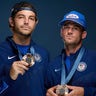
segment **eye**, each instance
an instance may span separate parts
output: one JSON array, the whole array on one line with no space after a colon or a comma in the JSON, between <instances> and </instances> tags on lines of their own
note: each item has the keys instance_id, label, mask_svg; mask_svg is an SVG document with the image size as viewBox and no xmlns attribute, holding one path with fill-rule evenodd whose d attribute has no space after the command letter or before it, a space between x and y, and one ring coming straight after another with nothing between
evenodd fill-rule
<instances>
[{"instance_id":1,"label":"eye","mask_svg":"<svg viewBox=\"0 0 96 96\"><path fill-rule=\"evenodd\" d=\"M73 27L73 30L79 31L79 28L77 27Z\"/></svg>"},{"instance_id":2,"label":"eye","mask_svg":"<svg viewBox=\"0 0 96 96\"><path fill-rule=\"evenodd\" d=\"M29 17L30 20L35 21L35 17Z\"/></svg>"},{"instance_id":3,"label":"eye","mask_svg":"<svg viewBox=\"0 0 96 96\"><path fill-rule=\"evenodd\" d=\"M19 19L25 18L24 17L24 15L20 14L15 17Z\"/></svg>"},{"instance_id":4,"label":"eye","mask_svg":"<svg viewBox=\"0 0 96 96\"><path fill-rule=\"evenodd\" d=\"M18 16L19 19L24 18L24 16Z\"/></svg>"},{"instance_id":5,"label":"eye","mask_svg":"<svg viewBox=\"0 0 96 96\"><path fill-rule=\"evenodd\" d=\"M63 26L62 28L63 30L67 30L71 28L68 26Z\"/></svg>"},{"instance_id":6,"label":"eye","mask_svg":"<svg viewBox=\"0 0 96 96\"><path fill-rule=\"evenodd\" d=\"M69 29L71 27L65 26L64 25L64 29Z\"/></svg>"}]
</instances>

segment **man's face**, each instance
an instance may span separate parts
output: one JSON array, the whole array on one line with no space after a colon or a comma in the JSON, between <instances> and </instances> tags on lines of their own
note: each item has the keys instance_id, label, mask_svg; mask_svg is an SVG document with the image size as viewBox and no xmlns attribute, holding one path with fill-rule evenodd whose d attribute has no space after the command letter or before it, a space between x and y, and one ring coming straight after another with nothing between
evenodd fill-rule
<instances>
[{"instance_id":1,"label":"man's face","mask_svg":"<svg viewBox=\"0 0 96 96\"><path fill-rule=\"evenodd\" d=\"M11 25L13 29L15 35L16 32L16 34L20 34L26 36L30 36L36 25L37 24L35 16L35 13L29 10L24 10L17 12L17 13L14 19L12 19Z\"/></svg>"},{"instance_id":2,"label":"man's face","mask_svg":"<svg viewBox=\"0 0 96 96\"><path fill-rule=\"evenodd\" d=\"M71 23L67 24L63 26L62 25L61 32L61 36L63 40L66 45L77 45L81 43L83 41L81 40L85 38L85 37L83 33L85 32L83 31L79 28L79 27L74 24L69 24Z\"/></svg>"}]
</instances>

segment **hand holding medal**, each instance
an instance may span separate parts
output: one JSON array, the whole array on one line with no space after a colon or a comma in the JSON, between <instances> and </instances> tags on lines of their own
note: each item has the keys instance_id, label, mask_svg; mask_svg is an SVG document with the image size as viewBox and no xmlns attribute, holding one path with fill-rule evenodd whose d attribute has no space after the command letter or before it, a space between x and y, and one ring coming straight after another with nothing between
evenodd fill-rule
<instances>
[{"instance_id":1,"label":"hand holding medal","mask_svg":"<svg viewBox=\"0 0 96 96\"><path fill-rule=\"evenodd\" d=\"M59 96L64 96L69 93L69 91L66 85L58 85L56 89L56 94Z\"/></svg>"},{"instance_id":2,"label":"hand holding medal","mask_svg":"<svg viewBox=\"0 0 96 96\"><path fill-rule=\"evenodd\" d=\"M30 53L28 53L22 57L22 60L28 63L30 68L32 66L35 64L35 60L34 56Z\"/></svg>"}]
</instances>

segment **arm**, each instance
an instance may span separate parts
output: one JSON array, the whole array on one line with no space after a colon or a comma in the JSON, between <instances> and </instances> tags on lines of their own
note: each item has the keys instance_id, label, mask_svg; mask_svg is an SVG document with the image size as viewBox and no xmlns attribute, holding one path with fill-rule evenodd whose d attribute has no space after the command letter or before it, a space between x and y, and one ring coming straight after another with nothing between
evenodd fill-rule
<instances>
[{"instance_id":1,"label":"arm","mask_svg":"<svg viewBox=\"0 0 96 96\"><path fill-rule=\"evenodd\" d=\"M4 67L0 66L0 69L2 69L2 71L0 70L0 94L3 94L4 91L7 90L7 88L8 88L13 85L16 80L17 79L19 74L23 75L27 69L28 70L28 67L27 66L28 66L28 63L24 62L24 61L15 61L15 62L13 62L12 66L10 66L10 68L7 67L7 65L6 66L3 66ZM3 70L3 69L5 69ZM4 71L4 70L6 70ZM6 72L5 72L6 71Z\"/></svg>"},{"instance_id":2,"label":"arm","mask_svg":"<svg viewBox=\"0 0 96 96\"><path fill-rule=\"evenodd\" d=\"M96 96L96 88L94 87L95 88L91 87L83 87L71 86L67 85L68 89L71 90L68 95L67 93L66 96ZM57 87L58 86L54 86L54 87L49 88L46 93L46 96L57 96L55 92Z\"/></svg>"},{"instance_id":3,"label":"arm","mask_svg":"<svg viewBox=\"0 0 96 96\"><path fill-rule=\"evenodd\" d=\"M84 96L96 96L96 87L84 87Z\"/></svg>"},{"instance_id":4,"label":"arm","mask_svg":"<svg viewBox=\"0 0 96 96\"><path fill-rule=\"evenodd\" d=\"M67 94L63 96L84 96L84 88L82 87L70 86L67 85L67 88L70 90L72 90ZM56 92L56 89L59 85L52 87L47 90L46 96L57 96L59 95L56 95L55 90Z\"/></svg>"},{"instance_id":5,"label":"arm","mask_svg":"<svg viewBox=\"0 0 96 96\"><path fill-rule=\"evenodd\" d=\"M8 87L8 85L3 81L1 81L0 84L0 94L4 92Z\"/></svg>"}]
</instances>

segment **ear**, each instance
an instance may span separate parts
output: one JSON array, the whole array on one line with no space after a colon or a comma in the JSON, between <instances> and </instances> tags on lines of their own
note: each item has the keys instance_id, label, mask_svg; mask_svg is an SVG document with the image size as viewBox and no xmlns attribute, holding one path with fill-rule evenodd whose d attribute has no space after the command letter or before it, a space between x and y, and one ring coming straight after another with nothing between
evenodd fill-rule
<instances>
[{"instance_id":1,"label":"ear","mask_svg":"<svg viewBox=\"0 0 96 96\"><path fill-rule=\"evenodd\" d=\"M36 24L38 24L39 20L38 21L37 19Z\"/></svg>"},{"instance_id":2,"label":"ear","mask_svg":"<svg viewBox=\"0 0 96 96\"><path fill-rule=\"evenodd\" d=\"M62 28L60 30L60 35L62 38L63 33Z\"/></svg>"},{"instance_id":3,"label":"ear","mask_svg":"<svg viewBox=\"0 0 96 96\"><path fill-rule=\"evenodd\" d=\"M87 32L85 31L83 31L82 35L82 39L85 39L87 35Z\"/></svg>"},{"instance_id":4,"label":"ear","mask_svg":"<svg viewBox=\"0 0 96 96\"><path fill-rule=\"evenodd\" d=\"M11 16L9 19L9 24L12 28L14 25L13 18Z\"/></svg>"}]
</instances>

